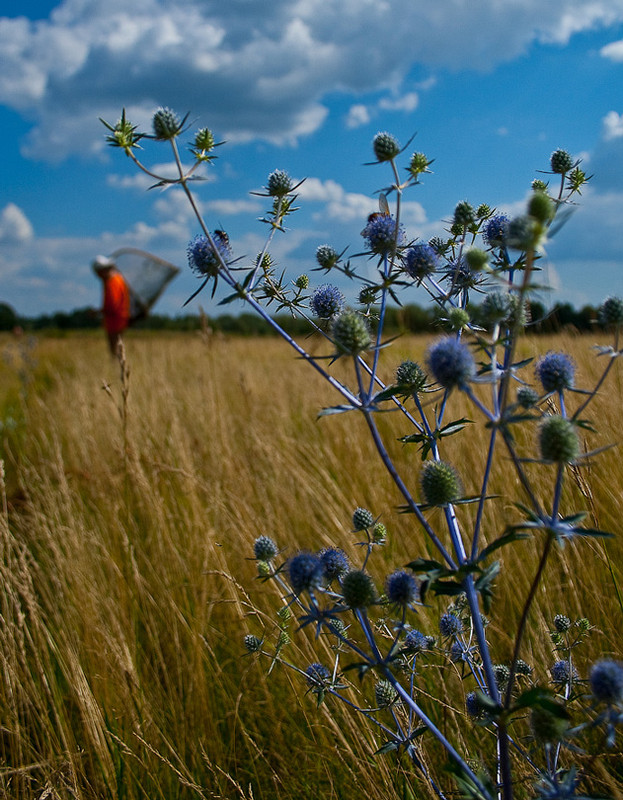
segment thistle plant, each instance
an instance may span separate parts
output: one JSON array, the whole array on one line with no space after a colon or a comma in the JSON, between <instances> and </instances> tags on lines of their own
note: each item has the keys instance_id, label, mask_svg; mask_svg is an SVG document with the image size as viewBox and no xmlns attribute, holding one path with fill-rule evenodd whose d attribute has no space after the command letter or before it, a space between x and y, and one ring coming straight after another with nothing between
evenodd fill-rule
<instances>
[{"instance_id":1,"label":"thistle plant","mask_svg":"<svg viewBox=\"0 0 623 800\"><path fill-rule=\"evenodd\" d=\"M331 243L318 245L316 271L336 278L313 285L308 276L276 275L270 254L274 237L286 233L284 221L296 212L298 184L283 170L273 170L259 194L270 206L260 221L268 227L264 249L251 262L237 256L226 232L211 229L201 215L193 191L196 168L205 162L213 169L215 136L204 127L190 140L191 168L183 168L178 142L186 133L186 121L167 108L154 115L153 133L140 132L122 115L117 125L107 124L109 141L159 184L176 184L185 193L197 216L198 234L188 246L188 264L202 282L197 291L220 280L229 290L225 303L240 299L258 314L337 393L337 402L319 411L321 417L356 413L364 420L380 459L414 528L429 540L426 549L387 573L376 568L377 555L390 535L378 509L355 508L344 537L357 537L356 559L347 555L342 542L318 552L298 551L290 534L263 535L248 544L261 581L272 583L281 601L273 629L246 632L243 644L247 652L300 674L301 688L320 703L341 702L378 731L380 753L402 754L440 799L458 790L463 797L509 800L516 795L546 798L581 797L582 772L569 760L567 744L579 752L584 736L591 746L600 730L603 748L613 748L623 715L623 663L608 657L581 671L575 654L592 629L589 621L558 614L543 635L554 646L550 668L539 675L525 652L525 635L547 564L564 545L582 548L584 539L609 535L587 525L584 510L566 507L565 483L595 454L583 445L593 426L585 415L618 358L623 301L612 296L603 303L598 322L612 332L612 344L596 350L604 365L596 385L587 388L568 354L550 351L535 361L518 356L518 341L527 323L526 307L535 289L543 247L589 178L564 149L551 154L549 181L536 180L525 212L512 219L489 206L461 200L450 215L446 235L427 242L410 238L401 221L402 195L418 186L433 160L417 152L400 167L404 149L391 133L378 133L372 144L375 168L386 170L379 208L362 226L363 260L376 264L373 278ZM416 291L428 295L447 331L432 340L423 364L408 358L384 373L385 319L388 304ZM511 637L511 658L497 655L500 644L487 626L502 565L494 556L525 538L540 550L540 560ZM486 731L481 752L467 753L445 728L435 703L419 690L428 663L452 665L461 675L460 691L453 704L457 720ZM459 394L471 405L474 421L488 432L483 474L464 476L446 453L449 438L464 437L469 448L470 422L452 411ZM488 504L500 501L490 493L496 463L513 472L521 492L508 516L505 528L485 538L484 515ZM392 408L406 427L400 442L413 448L413 469L403 476L378 425L378 414ZM313 355L282 328L271 312L286 309L326 343L324 357ZM151 138L170 148L179 173L175 179L158 175L140 160L136 151ZM317 659L306 665L288 657L290 615L317 645ZM444 785L432 775L422 752L434 746L444 749L453 781ZM435 630L421 630L417 612L435 596L445 605ZM338 359L351 363L351 383L334 376L331 365ZM482 325L471 321L468 306L477 297L482 303Z\"/></svg>"}]
</instances>

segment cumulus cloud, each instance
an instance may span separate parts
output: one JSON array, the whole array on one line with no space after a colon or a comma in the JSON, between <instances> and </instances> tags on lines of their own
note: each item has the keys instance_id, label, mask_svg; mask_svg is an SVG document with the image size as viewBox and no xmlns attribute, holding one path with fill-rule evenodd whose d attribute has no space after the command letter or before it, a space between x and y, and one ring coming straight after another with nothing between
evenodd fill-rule
<instances>
[{"instance_id":1,"label":"cumulus cloud","mask_svg":"<svg viewBox=\"0 0 623 800\"><path fill-rule=\"evenodd\" d=\"M604 130L603 134L606 141L623 136L623 114L620 114L615 111L611 111L604 117L603 122Z\"/></svg>"},{"instance_id":2,"label":"cumulus cloud","mask_svg":"<svg viewBox=\"0 0 623 800\"><path fill-rule=\"evenodd\" d=\"M0 213L0 244L14 244L27 242L32 239L34 234L33 227L26 215L18 206L13 203L9 203L4 207Z\"/></svg>"},{"instance_id":3,"label":"cumulus cloud","mask_svg":"<svg viewBox=\"0 0 623 800\"><path fill-rule=\"evenodd\" d=\"M399 91L414 63L433 71L438 68L487 70L526 51L534 41L565 44L574 33L623 21L621 0L568 0L547 4L534 0L501 3L496 0L449 0L445 4L392 0L392 14L385 3L361 0L273 0L269 9L251 0L187 0L172 5L168 0L135 0L130 7L122 0L63 0L45 20L0 17L0 49L4 55L0 82L0 101L33 119L33 128L22 148L31 158L59 159L76 150L92 155L103 147L98 116L115 117L123 106L136 110L138 122L146 121L158 105L170 105L191 112L230 141L265 140L290 144L320 128L329 112L322 99L330 92L360 94L373 91L386 94L379 107L408 113L417 107L417 93ZM374 110L354 105L345 123L354 127ZM618 58L617 42L601 51L606 58Z\"/></svg>"},{"instance_id":4,"label":"cumulus cloud","mask_svg":"<svg viewBox=\"0 0 623 800\"><path fill-rule=\"evenodd\" d=\"M613 42L601 48L600 55L614 62L623 62L623 40L618 40L620 41Z\"/></svg>"}]
</instances>

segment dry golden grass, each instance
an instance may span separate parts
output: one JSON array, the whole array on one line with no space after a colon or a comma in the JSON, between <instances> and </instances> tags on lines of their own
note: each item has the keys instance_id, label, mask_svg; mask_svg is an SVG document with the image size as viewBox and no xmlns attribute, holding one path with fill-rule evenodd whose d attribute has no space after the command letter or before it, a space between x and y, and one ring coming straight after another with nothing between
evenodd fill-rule
<instances>
[{"instance_id":1,"label":"dry golden grass","mask_svg":"<svg viewBox=\"0 0 623 800\"><path fill-rule=\"evenodd\" d=\"M16 422L1 432L9 507L2 519L2 584L0 632L0 786L9 797L152 798L343 798L363 792L371 799L426 796L424 787L390 757L372 758L379 741L366 727L330 702L317 711L298 676L278 667L267 677L265 664L243 654L244 633L273 635L279 601L273 585L256 582L251 543L262 532L274 537L288 556L298 549L339 545L356 561L359 552L349 528L352 509L362 505L383 516L391 537L371 566L380 586L388 571L416 557L434 554L409 516L395 512L401 499L383 469L360 419L350 414L316 420L318 409L336 402L328 387L278 340L202 339L194 334L128 336L129 391L125 411L119 364L108 359L103 338L86 335L38 341L35 366L27 363L20 378L16 358L4 368L0 410ZM554 552L538 595L522 655L544 675L553 658L547 630L555 613L588 617L597 628L579 659L580 672L599 653L622 655L620 586L623 545L620 536L607 542L583 541ZM505 551L488 635L500 660L509 657L512 633L539 558L540 541L517 542ZM604 452L567 490L568 505L592 511L591 522L620 535L623 478L618 449ZM521 495L510 465L501 453L491 491L501 496L488 506L483 531L489 542L519 515L510 502ZM487 434L479 420L448 447L470 493L477 493ZM443 707L460 683L456 670L433 665L424 686L446 687L435 709L448 734L474 752L473 727ZM589 449L618 438L623 377L618 369L590 412L600 432L588 442ZM415 486L420 462L416 449L394 441L406 431L398 413L379 417L402 474ZM526 340L526 353L543 346L571 351L588 383L601 366L589 351L593 339ZM422 358L425 338L402 339L382 355L390 372L403 357ZM608 758L590 766L600 790L620 798ZM287 654L304 668L315 657L307 635L295 635ZM431 633L442 604L434 599L417 624ZM476 417L457 397L453 415ZM428 755L437 776L443 765L433 747ZM0 345L17 357L20 344L7 338Z\"/></svg>"}]
</instances>

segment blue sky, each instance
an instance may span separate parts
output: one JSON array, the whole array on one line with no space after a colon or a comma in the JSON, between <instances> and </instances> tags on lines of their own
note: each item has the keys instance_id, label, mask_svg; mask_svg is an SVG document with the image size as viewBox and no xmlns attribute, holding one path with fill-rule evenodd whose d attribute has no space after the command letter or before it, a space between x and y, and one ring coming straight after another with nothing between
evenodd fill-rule
<instances>
[{"instance_id":1,"label":"blue sky","mask_svg":"<svg viewBox=\"0 0 623 800\"><path fill-rule=\"evenodd\" d=\"M65 0L61 2L4 1L0 23L0 274L0 298L25 316L99 304L99 287L89 268L94 256L126 245L145 249L184 267L156 308L175 315L198 284L186 265L186 244L199 231L180 192L151 190L126 157L106 146L100 116L114 123L125 105L132 120L146 130L158 105L170 106L226 140L198 193L209 227L228 230L237 256L255 256L267 231L257 222L266 202L248 193L260 190L273 168L285 169L296 179L307 178L300 191L300 212L291 218L288 234L277 238L272 256L294 276L313 269L316 246L326 243L358 253L366 217L375 207L374 191L389 183L382 166L369 166L372 138L379 129L393 132L402 143L417 134L405 156L418 149L434 159L433 173L406 195L403 219L410 238L439 235L458 201L486 202L510 213L521 211L533 178L548 167L550 153L561 146L582 159L585 171L595 174L574 217L547 246L546 277L553 289L545 301L568 300L579 305L623 292L623 0L437 0L274 0L269 4L255 0L134 0ZM149 142L142 155L150 166L169 161L167 148ZM219 313L204 293L185 310Z\"/></svg>"}]
</instances>

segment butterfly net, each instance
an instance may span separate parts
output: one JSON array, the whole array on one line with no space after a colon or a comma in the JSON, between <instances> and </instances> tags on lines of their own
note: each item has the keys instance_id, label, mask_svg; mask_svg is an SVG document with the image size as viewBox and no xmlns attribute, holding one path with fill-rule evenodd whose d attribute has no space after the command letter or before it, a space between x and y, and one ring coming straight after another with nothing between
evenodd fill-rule
<instances>
[{"instance_id":1,"label":"butterfly net","mask_svg":"<svg viewBox=\"0 0 623 800\"><path fill-rule=\"evenodd\" d=\"M131 291L133 304L137 306L136 310L145 313L150 310L162 293L167 285L180 271L178 267L158 257L134 248L122 248L112 253L110 256L125 279Z\"/></svg>"}]
</instances>

